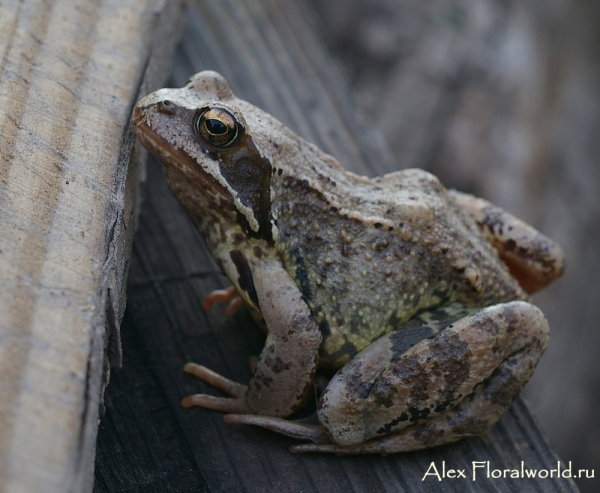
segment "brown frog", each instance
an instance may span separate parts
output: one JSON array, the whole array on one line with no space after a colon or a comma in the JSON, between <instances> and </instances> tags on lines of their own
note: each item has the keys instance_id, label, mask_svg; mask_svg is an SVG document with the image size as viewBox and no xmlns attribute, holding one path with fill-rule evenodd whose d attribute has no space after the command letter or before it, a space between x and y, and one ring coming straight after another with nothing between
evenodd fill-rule
<instances>
[{"instance_id":1,"label":"brown frog","mask_svg":"<svg viewBox=\"0 0 600 493\"><path fill-rule=\"evenodd\" d=\"M234 96L223 76L208 70L194 75L182 89L161 89L138 101L133 117L141 143L163 162L166 181L189 215L221 269L230 279L235 289L211 295L208 304L237 294L266 328L268 335L248 386L233 382L199 365L189 362L184 369L231 396L221 397L199 394L186 397L181 404L225 411L227 422L259 425L310 442L292 446L292 451L316 451L342 453L387 453L425 448L485 432L501 417L531 375L548 342L548 325L540 310L528 302L528 295L562 274L565 262L560 247L531 227L483 199L444 188L437 178L422 170L408 169L369 179L344 170L336 160L294 134L272 116ZM318 398L318 425L283 420L314 398L315 374L319 368L333 375Z\"/></svg>"}]
</instances>

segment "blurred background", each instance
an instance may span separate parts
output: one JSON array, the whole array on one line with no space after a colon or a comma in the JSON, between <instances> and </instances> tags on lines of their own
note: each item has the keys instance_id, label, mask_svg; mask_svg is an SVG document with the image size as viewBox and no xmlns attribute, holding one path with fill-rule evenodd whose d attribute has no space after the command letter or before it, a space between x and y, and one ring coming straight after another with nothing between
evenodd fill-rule
<instances>
[{"instance_id":1,"label":"blurred background","mask_svg":"<svg viewBox=\"0 0 600 493\"><path fill-rule=\"evenodd\" d=\"M566 274L532 300L544 311L551 325L551 343L523 395L562 461L573 462L573 468L600 469L600 356L600 263L596 258L600 250L600 2L596 0L535 0L527 2L508 0L300 0L318 11L318 29L353 89L361 117L384 135L401 168L420 167L435 173L448 186L484 197L527 221L563 246L567 259ZM582 492L596 491L598 481L579 481Z\"/></svg>"}]
</instances>

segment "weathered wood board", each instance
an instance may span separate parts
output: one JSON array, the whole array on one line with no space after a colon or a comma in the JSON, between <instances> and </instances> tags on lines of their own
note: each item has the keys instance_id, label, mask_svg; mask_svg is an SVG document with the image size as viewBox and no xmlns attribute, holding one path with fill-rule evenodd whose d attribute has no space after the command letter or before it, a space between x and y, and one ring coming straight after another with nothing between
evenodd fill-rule
<instances>
[{"instance_id":1,"label":"weathered wood board","mask_svg":"<svg viewBox=\"0 0 600 493\"><path fill-rule=\"evenodd\" d=\"M118 329L124 308L124 283L139 206L139 187L146 171L134 151L134 134L128 119L140 92L145 93L164 82L183 19L181 1L129 0L82 1L72 0L38 1L10 1L0 3L0 486L1 492L83 492L91 489L100 399L108 373L107 350L116 364L119 359Z\"/></svg>"},{"instance_id":2,"label":"weathered wood board","mask_svg":"<svg viewBox=\"0 0 600 493\"><path fill-rule=\"evenodd\" d=\"M219 307L206 314L200 304L210 290L229 285L213 263L180 206L169 193L156 161L148 169L148 186L133 253L128 292L129 303L122 328L124 352L124 368L114 372L106 394L107 411L99 431L95 492L199 491L224 492L302 492L522 491L575 492L576 488L569 479L528 479L471 477L472 461L489 461L493 469L520 468L522 460L528 469L556 469L557 460L520 398L487 436L417 453L374 456L291 455L286 448L294 441L261 429L224 424L222 414L200 409L186 410L179 407L180 398L192 392L215 392L181 370L186 360L198 361L239 382L250 379L247 357L260 351L265 337L244 311L227 320ZM171 84L180 87L189 75L203 69L216 69L225 75L237 94L263 107L304 136L337 157L349 169L374 176L397 168L374 131L357 123L345 84L315 36L309 13L300 9L293 1L224 0L219 2L198 1L193 5L177 56ZM465 479L439 481L432 477L421 480L432 463L468 471Z\"/></svg>"}]
</instances>

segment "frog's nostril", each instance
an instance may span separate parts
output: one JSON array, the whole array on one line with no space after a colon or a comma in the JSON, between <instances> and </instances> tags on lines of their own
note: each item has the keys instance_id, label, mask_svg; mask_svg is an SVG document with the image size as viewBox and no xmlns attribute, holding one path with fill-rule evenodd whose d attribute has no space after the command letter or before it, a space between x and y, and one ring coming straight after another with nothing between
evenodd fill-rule
<instances>
[{"instance_id":1,"label":"frog's nostril","mask_svg":"<svg viewBox=\"0 0 600 493\"><path fill-rule=\"evenodd\" d=\"M170 100L163 100L165 101L161 101L158 105L158 111L165 114L174 115L176 111L175 106Z\"/></svg>"}]
</instances>

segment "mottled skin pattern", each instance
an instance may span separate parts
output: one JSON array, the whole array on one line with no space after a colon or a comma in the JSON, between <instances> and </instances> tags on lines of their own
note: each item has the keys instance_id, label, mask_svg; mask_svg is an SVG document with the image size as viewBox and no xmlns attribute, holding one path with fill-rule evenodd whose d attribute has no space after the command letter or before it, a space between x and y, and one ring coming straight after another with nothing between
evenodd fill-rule
<instances>
[{"instance_id":1,"label":"mottled skin pattern","mask_svg":"<svg viewBox=\"0 0 600 493\"><path fill-rule=\"evenodd\" d=\"M300 176L284 179L273 204L277 214L280 243L285 246L282 258L286 269L297 281L325 338L320 354L320 365L337 368L346 363L359 351L383 334L404 323L419 312L458 301L470 306L482 306L527 297L514 278L507 274L507 269L474 222L459 209L436 177L417 169L400 171L372 181L342 174L335 166L333 174L327 167L321 174L304 169ZM335 180L336 186L326 188L329 179Z\"/></svg>"},{"instance_id":2,"label":"mottled skin pattern","mask_svg":"<svg viewBox=\"0 0 600 493\"><path fill-rule=\"evenodd\" d=\"M166 181L195 224L211 252L257 320L267 326L267 340L248 386L232 382L200 365L188 363L186 370L230 395L225 398L201 394L186 397L181 403L186 407L195 405L228 412L226 421L263 426L313 443L294 446L291 450L345 453L387 453L427 447L486 432L500 417L529 378L548 341L548 327L540 310L527 302L528 295L562 274L565 263L559 247L528 225L482 199L445 189L434 175L413 168L370 180L343 170L337 161L297 136L270 115L234 96L223 77L213 71L196 74L183 89L162 89L139 101L133 113L140 141L163 162ZM313 381L318 367L337 371L319 397L317 426L283 420L313 397Z\"/></svg>"}]
</instances>

